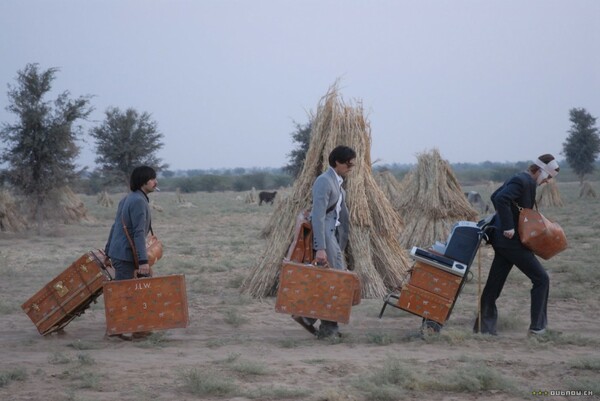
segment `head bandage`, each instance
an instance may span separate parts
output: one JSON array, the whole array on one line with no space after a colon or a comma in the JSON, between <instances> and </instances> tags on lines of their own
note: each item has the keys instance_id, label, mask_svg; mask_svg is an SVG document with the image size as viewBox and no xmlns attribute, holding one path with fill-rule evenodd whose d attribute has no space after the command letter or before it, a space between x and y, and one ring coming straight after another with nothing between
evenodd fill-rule
<instances>
[{"instance_id":1,"label":"head bandage","mask_svg":"<svg viewBox=\"0 0 600 401\"><path fill-rule=\"evenodd\" d=\"M546 164L539 159L535 159L535 164L541 168L547 175L553 178L554 177L558 174L558 170L559 166L555 159Z\"/></svg>"}]
</instances>

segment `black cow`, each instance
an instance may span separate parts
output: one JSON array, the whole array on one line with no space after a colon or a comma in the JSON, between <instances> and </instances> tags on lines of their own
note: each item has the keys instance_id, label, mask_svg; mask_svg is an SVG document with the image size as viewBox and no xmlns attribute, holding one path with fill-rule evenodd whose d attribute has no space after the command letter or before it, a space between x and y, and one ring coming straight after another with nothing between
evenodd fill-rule
<instances>
[{"instance_id":1,"label":"black cow","mask_svg":"<svg viewBox=\"0 0 600 401\"><path fill-rule=\"evenodd\" d=\"M271 192L261 191L259 194L259 207L263 202L273 204L277 191Z\"/></svg>"},{"instance_id":2,"label":"black cow","mask_svg":"<svg viewBox=\"0 0 600 401\"><path fill-rule=\"evenodd\" d=\"M470 191L464 193L469 203L477 210L481 213L487 213L489 210L489 205L484 202L481 196L478 192L474 191Z\"/></svg>"}]
</instances>

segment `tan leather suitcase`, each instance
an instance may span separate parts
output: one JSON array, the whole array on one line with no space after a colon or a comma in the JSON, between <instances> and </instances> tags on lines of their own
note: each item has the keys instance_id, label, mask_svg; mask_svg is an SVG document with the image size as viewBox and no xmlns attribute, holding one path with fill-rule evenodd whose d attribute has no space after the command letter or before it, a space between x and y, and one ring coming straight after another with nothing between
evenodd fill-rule
<instances>
[{"instance_id":1,"label":"tan leather suitcase","mask_svg":"<svg viewBox=\"0 0 600 401\"><path fill-rule=\"evenodd\" d=\"M280 273L280 279L275 308L277 312L344 323L348 323L352 306L361 302L360 281L357 275L353 272L319 267L311 265L288 261L284 261Z\"/></svg>"},{"instance_id":2,"label":"tan leather suitcase","mask_svg":"<svg viewBox=\"0 0 600 401\"><path fill-rule=\"evenodd\" d=\"M448 317L453 301L437 295L409 284L402 287L398 301L398 307L402 309L429 320L432 320L443 325Z\"/></svg>"},{"instance_id":3,"label":"tan leather suitcase","mask_svg":"<svg viewBox=\"0 0 600 401\"><path fill-rule=\"evenodd\" d=\"M459 290L462 279L462 277L452 274L436 267L422 262L416 262L412 269L409 284L450 300L453 301L456 297Z\"/></svg>"},{"instance_id":4,"label":"tan leather suitcase","mask_svg":"<svg viewBox=\"0 0 600 401\"><path fill-rule=\"evenodd\" d=\"M107 331L109 335L187 327L189 320L186 288L184 275L169 275L163 276L106 282L104 288L104 297Z\"/></svg>"},{"instance_id":5,"label":"tan leather suitcase","mask_svg":"<svg viewBox=\"0 0 600 401\"><path fill-rule=\"evenodd\" d=\"M99 250L94 250L83 255L23 304L22 308L36 326L40 334L46 335L63 328L76 317L82 314L97 297L102 294L103 284L114 278L114 270L104 266L104 253Z\"/></svg>"}]
</instances>

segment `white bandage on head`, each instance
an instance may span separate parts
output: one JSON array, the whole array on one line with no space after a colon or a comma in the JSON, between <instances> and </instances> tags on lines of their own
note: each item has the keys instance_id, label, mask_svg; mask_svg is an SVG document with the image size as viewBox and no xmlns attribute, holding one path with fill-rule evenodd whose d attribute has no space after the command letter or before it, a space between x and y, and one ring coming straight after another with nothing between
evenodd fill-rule
<instances>
[{"instance_id":1,"label":"white bandage on head","mask_svg":"<svg viewBox=\"0 0 600 401\"><path fill-rule=\"evenodd\" d=\"M546 164L539 159L535 159L535 164L541 168L543 172L545 172L549 177L554 178L558 173L559 166L555 159Z\"/></svg>"}]
</instances>

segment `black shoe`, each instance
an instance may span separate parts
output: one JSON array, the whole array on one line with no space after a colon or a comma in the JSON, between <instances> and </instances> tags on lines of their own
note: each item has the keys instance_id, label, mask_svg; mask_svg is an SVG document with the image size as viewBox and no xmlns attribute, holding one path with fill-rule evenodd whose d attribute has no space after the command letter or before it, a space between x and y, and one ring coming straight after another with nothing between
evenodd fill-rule
<instances>
[{"instance_id":1,"label":"black shoe","mask_svg":"<svg viewBox=\"0 0 600 401\"><path fill-rule=\"evenodd\" d=\"M309 332L314 335L317 335L317 331L315 327L305 318L301 316L298 316L292 315L292 319L298 323L305 329Z\"/></svg>"},{"instance_id":2,"label":"black shoe","mask_svg":"<svg viewBox=\"0 0 600 401\"><path fill-rule=\"evenodd\" d=\"M318 339L337 339L342 337L342 333L340 333L337 329L335 330L330 330L324 329L326 330L319 329L316 334Z\"/></svg>"},{"instance_id":3,"label":"black shoe","mask_svg":"<svg viewBox=\"0 0 600 401\"><path fill-rule=\"evenodd\" d=\"M105 339L110 340L114 340L114 339L126 341L132 341L132 336L127 336L123 334L116 334L108 335L110 334L105 334Z\"/></svg>"},{"instance_id":4,"label":"black shoe","mask_svg":"<svg viewBox=\"0 0 600 401\"><path fill-rule=\"evenodd\" d=\"M133 332L131 336L132 340L141 340L146 339L152 335L152 332L146 331L142 332Z\"/></svg>"}]
</instances>

